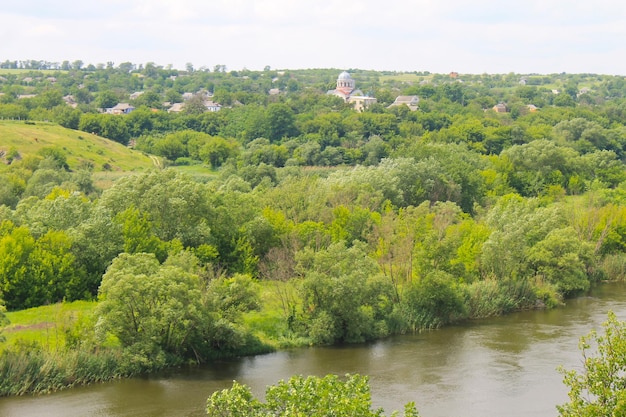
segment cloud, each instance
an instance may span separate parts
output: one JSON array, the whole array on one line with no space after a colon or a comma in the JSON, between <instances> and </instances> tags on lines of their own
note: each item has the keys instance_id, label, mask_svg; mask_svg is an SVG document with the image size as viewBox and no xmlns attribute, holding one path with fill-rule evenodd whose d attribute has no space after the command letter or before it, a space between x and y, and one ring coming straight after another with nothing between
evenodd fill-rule
<instances>
[{"instance_id":1,"label":"cloud","mask_svg":"<svg viewBox=\"0 0 626 417\"><path fill-rule=\"evenodd\" d=\"M383 2L371 0L266 0L262 2L247 0L109 0L105 2L76 2L68 0L22 0L6 4L0 14L0 59L40 59L56 61L78 59L91 63L120 62L171 64L181 69L189 61L196 67L222 64L231 69L261 69L266 65L276 68L355 68L412 71L416 70L474 72L583 72L626 73L625 48L620 40L626 38L626 12L620 2L613 0L573 3L563 0L530 0L505 4L494 0L476 0L472 2L457 0L387 0Z\"/></svg>"}]
</instances>

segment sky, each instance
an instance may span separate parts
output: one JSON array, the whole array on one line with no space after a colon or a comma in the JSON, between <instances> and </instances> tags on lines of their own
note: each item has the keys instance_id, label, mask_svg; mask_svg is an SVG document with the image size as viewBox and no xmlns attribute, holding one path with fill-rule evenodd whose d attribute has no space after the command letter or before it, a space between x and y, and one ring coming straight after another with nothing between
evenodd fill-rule
<instances>
[{"instance_id":1,"label":"sky","mask_svg":"<svg viewBox=\"0 0 626 417\"><path fill-rule=\"evenodd\" d=\"M294 69L323 68L445 73L499 74L512 72L521 74L586 73L626 75L626 4L621 0L528 0L522 1L490 0L154 0L4 0L0 5L0 60L41 60L55 62L82 60L86 64L131 62L135 64L153 63L183 70L189 62L197 69L225 65L227 70Z\"/></svg>"}]
</instances>

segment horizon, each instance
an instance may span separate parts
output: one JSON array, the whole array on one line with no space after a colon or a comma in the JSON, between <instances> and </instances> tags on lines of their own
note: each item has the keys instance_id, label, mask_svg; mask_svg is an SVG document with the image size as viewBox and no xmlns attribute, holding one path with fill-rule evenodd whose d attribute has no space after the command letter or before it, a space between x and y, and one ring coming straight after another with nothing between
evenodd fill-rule
<instances>
[{"instance_id":1,"label":"horizon","mask_svg":"<svg viewBox=\"0 0 626 417\"><path fill-rule=\"evenodd\" d=\"M44 61L79 60L89 63L152 62L182 70L190 62L195 68L225 65L228 70L260 70L269 65L273 68L300 69L323 68L359 68L377 71L386 71L479 74L487 73L502 74L510 73L531 74L585 73L609 75L626 74L626 8L617 0L598 0L592 3L574 4L565 0L531 0L518 4L505 4L491 0L481 0L467 4L460 0L441 2L433 0L390 0L381 5L373 0L327 0L291 2L287 0L268 0L262 3L246 0L151 0L116 0L78 3L68 0L22 0L5 4L0 11L0 61L37 58Z\"/></svg>"}]
</instances>

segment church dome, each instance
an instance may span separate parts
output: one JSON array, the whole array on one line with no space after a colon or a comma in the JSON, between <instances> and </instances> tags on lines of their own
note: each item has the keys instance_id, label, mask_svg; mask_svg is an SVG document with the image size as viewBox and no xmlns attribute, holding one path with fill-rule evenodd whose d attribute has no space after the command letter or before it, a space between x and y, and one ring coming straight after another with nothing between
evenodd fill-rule
<instances>
[{"instance_id":1,"label":"church dome","mask_svg":"<svg viewBox=\"0 0 626 417\"><path fill-rule=\"evenodd\" d=\"M348 80L353 79L347 71L344 71L338 76L338 80Z\"/></svg>"},{"instance_id":2,"label":"church dome","mask_svg":"<svg viewBox=\"0 0 626 417\"><path fill-rule=\"evenodd\" d=\"M337 82L337 86L336 90L347 96L349 96L355 88L355 82L347 71L343 71L338 77Z\"/></svg>"}]
</instances>

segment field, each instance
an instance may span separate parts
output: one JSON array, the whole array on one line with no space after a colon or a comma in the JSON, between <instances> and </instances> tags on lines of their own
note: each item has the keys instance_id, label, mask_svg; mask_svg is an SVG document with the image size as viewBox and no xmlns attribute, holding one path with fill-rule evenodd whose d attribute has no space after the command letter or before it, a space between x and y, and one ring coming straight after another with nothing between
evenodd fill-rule
<instances>
[{"instance_id":1,"label":"field","mask_svg":"<svg viewBox=\"0 0 626 417\"><path fill-rule=\"evenodd\" d=\"M19 340L23 342L39 343L43 347L51 351L61 347L65 341L63 335L79 318L88 316L92 313L97 303L88 301L77 301L69 303L61 303L5 313L11 324L4 329L3 334L6 338L6 344L0 344L0 349L5 345L10 345Z\"/></svg>"},{"instance_id":2,"label":"field","mask_svg":"<svg viewBox=\"0 0 626 417\"><path fill-rule=\"evenodd\" d=\"M16 74L20 74L27 75L31 72L35 72L39 74L50 75L62 72L62 73L66 73L69 71L55 70L42 70L36 69L38 70L24 69L15 69L1 68L0 71L0 75Z\"/></svg>"}]
</instances>

